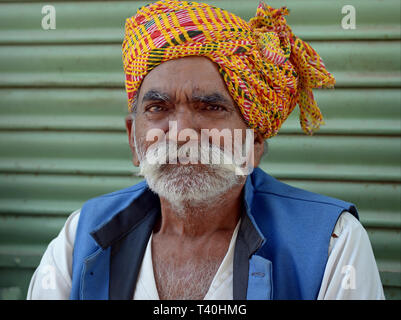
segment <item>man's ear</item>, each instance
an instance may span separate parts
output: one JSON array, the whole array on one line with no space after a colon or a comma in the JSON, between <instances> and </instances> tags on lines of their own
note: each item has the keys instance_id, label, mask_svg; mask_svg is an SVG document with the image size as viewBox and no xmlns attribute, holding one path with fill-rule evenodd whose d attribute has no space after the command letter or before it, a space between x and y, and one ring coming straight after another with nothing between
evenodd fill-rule
<instances>
[{"instance_id":1,"label":"man's ear","mask_svg":"<svg viewBox=\"0 0 401 320\"><path fill-rule=\"evenodd\" d=\"M133 125L134 118L130 114L126 116L125 121L126 130L128 137L129 145L132 152L133 157L132 161L134 165L138 167L140 163L138 157L137 152L135 147L134 138L133 133L134 135L133 129L132 131Z\"/></svg>"},{"instance_id":2,"label":"man's ear","mask_svg":"<svg viewBox=\"0 0 401 320\"><path fill-rule=\"evenodd\" d=\"M260 132L255 132L254 135L254 166L255 168L259 166L262 157L264 152L264 146L265 146L264 142L265 140Z\"/></svg>"}]
</instances>

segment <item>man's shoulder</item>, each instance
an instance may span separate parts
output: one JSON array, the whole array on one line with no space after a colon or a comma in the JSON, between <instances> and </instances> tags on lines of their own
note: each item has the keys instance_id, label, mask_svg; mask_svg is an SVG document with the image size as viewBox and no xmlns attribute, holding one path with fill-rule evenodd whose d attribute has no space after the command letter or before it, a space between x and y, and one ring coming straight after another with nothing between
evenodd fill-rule
<instances>
[{"instance_id":1,"label":"man's shoulder","mask_svg":"<svg viewBox=\"0 0 401 320\"><path fill-rule=\"evenodd\" d=\"M299 188L278 180L259 168L256 168L252 174L253 184L255 189L254 193L264 194L267 196L275 197L295 201L307 202L312 205L315 203L318 204L324 204L347 208L354 206L352 203L339 199L325 195Z\"/></svg>"},{"instance_id":2,"label":"man's shoulder","mask_svg":"<svg viewBox=\"0 0 401 320\"><path fill-rule=\"evenodd\" d=\"M108 201L125 197L130 196L135 196L136 194L140 194L141 192L147 188L147 184L145 180L143 180L138 183L129 187L117 190L112 192L97 196L86 201L86 203L91 203L99 201Z\"/></svg>"},{"instance_id":3,"label":"man's shoulder","mask_svg":"<svg viewBox=\"0 0 401 320\"><path fill-rule=\"evenodd\" d=\"M127 207L147 189L147 184L145 180L132 186L109 193L98 196L88 200L83 205L81 209L80 219L80 223L90 228L94 228L108 221L117 213L123 210Z\"/></svg>"}]
</instances>

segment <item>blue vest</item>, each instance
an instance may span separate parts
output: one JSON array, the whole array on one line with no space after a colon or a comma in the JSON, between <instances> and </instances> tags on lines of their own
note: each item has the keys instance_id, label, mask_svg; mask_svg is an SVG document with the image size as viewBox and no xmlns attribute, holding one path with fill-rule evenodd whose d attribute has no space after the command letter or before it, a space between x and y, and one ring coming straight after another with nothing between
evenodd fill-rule
<instances>
[{"instance_id":1,"label":"blue vest","mask_svg":"<svg viewBox=\"0 0 401 320\"><path fill-rule=\"evenodd\" d=\"M343 211L349 211L358 219L357 210L353 204L289 186L273 178L257 167L247 179L243 191L243 213L235 247L233 271L233 299L256 299L260 300L279 299L317 299L328 256L329 241L338 218ZM133 299L136 283L146 246L155 224L160 215L160 202L158 196L150 191L144 180L134 186L89 200L82 207L77 230L73 255L71 299Z\"/></svg>"}]
</instances>

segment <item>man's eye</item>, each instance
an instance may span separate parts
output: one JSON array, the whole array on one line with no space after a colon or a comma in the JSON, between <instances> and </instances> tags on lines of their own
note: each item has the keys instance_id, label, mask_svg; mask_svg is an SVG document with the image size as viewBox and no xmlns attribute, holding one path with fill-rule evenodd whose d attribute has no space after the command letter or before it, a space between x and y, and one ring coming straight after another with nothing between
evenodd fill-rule
<instances>
[{"instance_id":1,"label":"man's eye","mask_svg":"<svg viewBox=\"0 0 401 320\"><path fill-rule=\"evenodd\" d=\"M156 112L160 112L164 110L164 107L163 107L159 105L152 105L154 106L150 106L145 109L146 112L150 112L152 113Z\"/></svg>"},{"instance_id":2,"label":"man's eye","mask_svg":"<svg viewBox=\"0 0 401 320\"><path fill-rule=\"evenodd\" d=\"M225 107L218 105L207 105L206 107L205 105L205 110L210 111L225 111L226 109Z\"/></svg>"}]
</instances>

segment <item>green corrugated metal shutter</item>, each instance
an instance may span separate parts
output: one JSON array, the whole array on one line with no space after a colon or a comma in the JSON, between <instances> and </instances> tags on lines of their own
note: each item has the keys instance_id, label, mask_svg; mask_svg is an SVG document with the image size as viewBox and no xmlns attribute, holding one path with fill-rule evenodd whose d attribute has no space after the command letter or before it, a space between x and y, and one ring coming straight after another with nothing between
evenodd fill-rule
<instances>
[{"instance_id":1,"label":"green corrugated metal shutter","mask_svg":"<svg viewBox=\"0 0 401 320\"><path fill-rule=\"evenodd\" d=\"M50 240L56 236L68 215L89 198L134 184L139 180L134 178L123 120L126 112L126 96L124 90L121 51L124 21L146 2L120 1L86 2L51 1L56 10L56 30L41 30L43 2L0 1L0 289L0 298L24 298L30 278ZM368 230L388 299L401 298L401 184L401 147L400 0L358 0L336 1L308 0L268 1L275 8L286 4L291 10L289 21L295 33L309 42L322 56L329 70L337 77L336 90L318 90L316 95L327 124L313 138L302 135L295 112L290 118L279 135L270 141L270 151L262 166L267 172L293 185L356 203L359 208L362 223ZM254 15L258 1L231 1L212 2L247 19ZM345 30L341 26L343 5L353 5L356 10L356 29Z\"/></svg>"}]
</instances>

